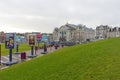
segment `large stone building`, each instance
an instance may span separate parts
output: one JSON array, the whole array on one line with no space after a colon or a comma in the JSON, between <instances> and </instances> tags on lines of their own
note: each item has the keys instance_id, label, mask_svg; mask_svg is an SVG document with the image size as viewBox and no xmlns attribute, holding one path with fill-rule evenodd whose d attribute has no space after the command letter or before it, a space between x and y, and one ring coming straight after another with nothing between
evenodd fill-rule
<instances>
[{"instance_id":1,"label":"large stone building","mask_svg":"<svg viewBox=\"0 0 120 80\"><path fill-rule=\"evenodd\" d=\"M68 41L75 42L79 41L80 42L84 42L88 40L93 40L95 37L95 32L92 28L88 28L84 25L80 24L79 25L69 24L68 23L64 25L59 28L55 28L53 32L53 40L56 41Z\"/></svg>"},{"instance_id":2,"label":"large stone building","mask_svg":"<svg viewBox=\"0 0 120 80\"><path fill-rule=\"evenodd\" d=\"M115 27L113 28L107 25L99 25L101 26L97 26L96 29L96 37L97 39L104 38L102 39L114 37L119 37L120 35L120 28L119 27Z\"/></svg>"},{"instance_id":3,"label":"large stone building","mask_svg":"<svg viewBox=\"0 0 120 80\"><path fill-rule=\"evenodd\" d=\"M96 29L96 38L107 38L107 33L109 29L109 26L107 25L99 25L101 26L97 26Z\"/></svg>"}]
</instances>

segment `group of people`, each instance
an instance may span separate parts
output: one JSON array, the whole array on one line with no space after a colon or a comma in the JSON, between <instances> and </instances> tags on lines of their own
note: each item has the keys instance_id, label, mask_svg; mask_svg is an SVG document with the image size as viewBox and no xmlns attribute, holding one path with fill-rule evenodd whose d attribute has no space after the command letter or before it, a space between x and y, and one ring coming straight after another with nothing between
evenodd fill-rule
<instances>
[{"instance_id":1,"label":"group of people","mask_svg":"<svg viewBox=\"0 0 120 80\"><path fill-rule=\"evenodd\" d=\"M55 47L55 49L59 49L57 48L61 46L57 44L51 44L49 46L51 51L53 46ZM48 47L45 41L43 46L44 52L47 52L47 47ZM61 44L62 49L64 46L64 44ZM36 50L39 48L35 47L35 51Z\"/></svg>"}]
</instances>

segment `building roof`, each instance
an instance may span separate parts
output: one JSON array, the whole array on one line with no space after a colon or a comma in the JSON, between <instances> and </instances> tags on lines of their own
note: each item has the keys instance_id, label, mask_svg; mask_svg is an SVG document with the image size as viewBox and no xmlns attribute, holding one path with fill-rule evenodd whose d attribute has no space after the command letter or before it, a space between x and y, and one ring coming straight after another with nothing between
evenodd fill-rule
<instances>
[{"instance_id":1,"label":"building roof","mask_svg":"<svg viewBox=\"0 0 120 80\"><path fill-rule=\"evenodd\" d=\"M60 27L60 29L63 28L67 30L75 30L77 26L73 24L68 24L68 23Z\"/></svg>"},{"instance_id":2,"label":"building roof","mask_svg":"<svg viewBox=\"0 0 120 80\"><path fill-rule=\"evenodd\" d=\"M59 30L57 27L53 30L56 32L60 31Z\"/></svg>"},{"instance_id":3,"label":"building roof","mask_svg":"<svg viewBox=\"0 0 120 80\"><path fill-rule=\"evenodd\" d=\"M100 28L104 29L108 29L110 27L107 25L99 25L101 26L97 26L96 29L102 29Z\"/></svg>"},{"instance_id":4,"label":"building roof","mask_svg":"<svg viewBox=\"0 0 120 80\"><path fill-rule=\"evenodd\" d=\"M72 30L70 31L75 30L79 27L79 29L86 31L94 31L94 29L90 28L88 28L84 25L81 24L77 25L66 23L67 24L63 25L59 28L55 28L54 31L57 32L60 30Z\"/></svg>"}]
</instances>

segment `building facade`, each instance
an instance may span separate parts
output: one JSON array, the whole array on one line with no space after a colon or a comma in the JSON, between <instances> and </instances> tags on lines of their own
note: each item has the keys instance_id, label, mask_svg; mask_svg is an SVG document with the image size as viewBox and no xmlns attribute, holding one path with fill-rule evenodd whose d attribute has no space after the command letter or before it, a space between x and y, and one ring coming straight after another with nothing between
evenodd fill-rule
<instances>
[{"instance_id":1,"label":"building facade","mask_svg":"<svg viewBox=\"0 0 120 80\"><path fill-rule=\"evenodd\" d=\"M76 41L83 42L89 40L89 41L94 39L95 37L95 30L91 29L93 28L88 28L84 25L80 24L78 25L70 24L66 23L68 24L63 25L59 28L55 28L53 32L53 40L56 41L65 41L78 42Z\"/></svg>"},{"instance_id":2,"label":"building facade","mask_svg":"<svg viewBox=\"0 0 120 80\"><path fill-rule=\"evenodd\" d=\"M5 42L5 34L2 30L0 33L0 41L1 43Z\"/></svg>"},{"instance_id":3,"label":"building facade","mask_svg":"<svg viewBox=\"0 0 120 80\"><path fill-rule=\"evenodd\" d=\"M104 38L102 39L114 37L119 37L120 35L120 28L118 27L113 27L113 28L107 25L99 25L101 26L97 26L96 29L96 37L97 39Z\"/></svg>"}]
</instances>

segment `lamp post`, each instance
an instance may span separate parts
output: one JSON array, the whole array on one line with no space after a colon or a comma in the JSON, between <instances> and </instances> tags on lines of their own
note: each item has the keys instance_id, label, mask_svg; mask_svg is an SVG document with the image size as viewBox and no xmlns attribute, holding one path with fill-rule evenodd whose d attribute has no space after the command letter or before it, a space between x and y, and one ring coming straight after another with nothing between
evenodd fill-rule
<instances>
[{"instance_id":1,"label":"lamp post","mask_svg":"<svg viewBox=\"0 0 120 80\"><path fill-rule=\"evenodd\" d=\"M9 62L12 62L12 48L10 48L9 51Z\"/></svg>"},{"instance_id":2,"label":"lamp post","mask_svg":"<svg viewBox=\"0 0 120 80\"><path fill-rule=\"evenodd\" d=\"M0 66L1 64L1 41L0 43Z\"/></svg>"},{"instance_id":3,"label":"lamp post","mask_svg":"<svg viewBox=\"0 0 120 80\"><path fill-rule=\"evenodd\" d=\"M34 53L34 46L31 46L31 54L33 57Z\"/></svg>"},{"instance_id":4,"label":"lamp post","mask_svg":"<svg viewBox=\"0 0 120 80\"><path fill-rule=\"evenodd\" d=\"M16 42L16 53L18 53L18 42Z\"/></svg>"},{"instance_id":5,"label":"lamp post","mask_svg":"<svg viewBox=\"0 0 120 80\"><path fill-rule=\"evenodd\" d=\"M80 41L80 30L79 32L79 43Z\"/></svg>"}]
</instances>

